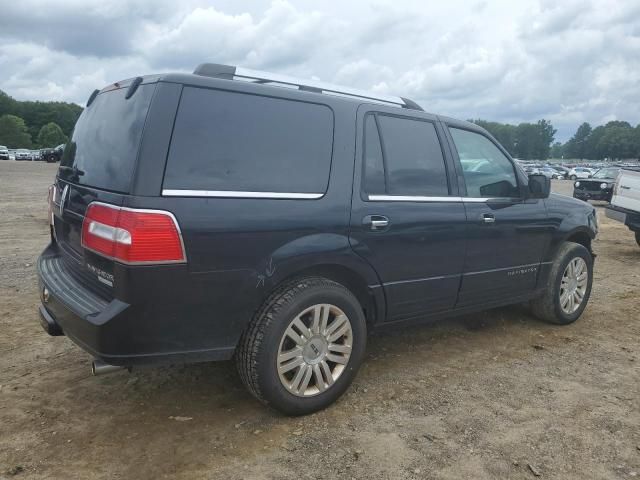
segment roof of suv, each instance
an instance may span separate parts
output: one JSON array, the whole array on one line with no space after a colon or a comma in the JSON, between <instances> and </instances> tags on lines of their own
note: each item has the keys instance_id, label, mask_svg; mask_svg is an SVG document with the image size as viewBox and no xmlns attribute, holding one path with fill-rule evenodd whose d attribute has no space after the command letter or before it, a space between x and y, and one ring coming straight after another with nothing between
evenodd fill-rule
<instances>
[{"instance_id":1,"label":"roof of suv","mask_svg":"<svg viewBox=\"0 0 640 480\"><path fill-rule=\"evenodd\" d=\"M193 73L172 73L156 74L130 78L116 82L103 88L100 92L104 92L117 88L134 87L135 84L162 82L177 83L198 86L213 86L221 80L248 83L268 89L279 88L287 88L311 95L330 95L332 99L351 103L362 104L372 103L416 111L424 111L422 107L408 98L360 90L348 87L334 85L312 80L305 80L273 73L264 72L226 65L205 63L198 66ZM485 129L473 123L449 117L438 115L439 119L448 123L487 133Z\"/></svg>"}]
</instances>

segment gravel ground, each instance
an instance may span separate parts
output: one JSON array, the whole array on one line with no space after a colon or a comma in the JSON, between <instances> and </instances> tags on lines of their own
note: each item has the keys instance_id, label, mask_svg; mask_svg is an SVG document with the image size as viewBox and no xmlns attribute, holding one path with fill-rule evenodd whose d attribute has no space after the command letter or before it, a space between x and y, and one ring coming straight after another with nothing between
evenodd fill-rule
<instances>
[{"instance_id":1,"label":"gravel ground","mask_svg":"<svg viewBox=\"0 0 640 480\"><path fill-rule=\"evenodd\" d=\"M607 219L599 207L601 232L595 246L598 256L591 302L580 321L563 328L534 321L523 307L504 308L370 338L367 358L351 389L331 409L303 418L286 418L259 405L242 387L230 362L138 370L96 378L89 375L89 356L64 337L49 338L38 325L35 259L48 241L46 191L55 173L55 166L41 163L0 161L0 404L0 478L130 479L304 479L331 478L402 479L406 478L475 479L513 478L612 479L640 477L640 329L639 324L640 250L627 228ZM554 182L554 189L570 193L571 182Z\"/></svg>"}]
</instances>

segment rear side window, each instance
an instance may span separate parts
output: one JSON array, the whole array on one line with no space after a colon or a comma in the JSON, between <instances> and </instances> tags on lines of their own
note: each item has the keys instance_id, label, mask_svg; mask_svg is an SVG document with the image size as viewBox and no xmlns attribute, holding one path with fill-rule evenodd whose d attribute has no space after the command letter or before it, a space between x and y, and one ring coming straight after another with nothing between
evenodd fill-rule
<instances>
[{"instance_id":1,"label":"rear side window","mask_svg":"<svg viewBox=\"0 0 640 480\"><path fill-rule=\"evenodd\" d=\"M368 115L365 124L365 192L369 194L381 194L407 196L445 196L449 195L445 163L434 123L426 121L383 115ZM378 149L376 142L380 142L382 161L377 161ZM384 168L383 172L379 172L379 168ZM376 119L378 128L376 133Z\"/></svg>"},{"instance_id":2,"label":"rear side window","mask_svg":"<svg viewBox=\"0 0 640 480\"><path fill-rule=\"evenodd\" d=\"M100 93L95 99L83 112L75 125L71 140L64 149L59 176L65 180L79 184L117 192L128 193L146 118L156 84L141 84L131 98L125 98L128 87Z\"/></svg>"},{"instance_id":3,"label":"rear side window","mask_svg":"<svg viewBox=\"0 0 640 480\"><path fill-rule=\"evenodd\" d=\"M185 87L182 96L176 119L164 180L164 189L248 192L306 193L325 193L328 184L333 144L333 113L327 106L240 93Z\"/></svg>"}]
</instances>

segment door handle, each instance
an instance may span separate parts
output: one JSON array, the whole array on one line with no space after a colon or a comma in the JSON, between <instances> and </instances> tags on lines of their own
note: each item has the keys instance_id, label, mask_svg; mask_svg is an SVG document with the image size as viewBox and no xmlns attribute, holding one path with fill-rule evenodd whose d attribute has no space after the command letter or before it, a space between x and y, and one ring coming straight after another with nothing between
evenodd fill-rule
<instances>
[{"instance_id":1,"label":"door handle","mask_svg":"<svg viewBox=\"0 0 640 480\"><path fill-rule=\"evenodd\" d=\"M491 224L495 223L496 220L494 215L490 213L483 213L481 217L483 222L487 224Z\"/></svg>"},{"instance_id":2,"label":"door handle","mask_svg":"<svg viewBox=\"0 0 640 480\"><path fill-rule=\"evenodd\" d=\"M369 227L372 231L380 231L386 229L389 225L389 220L387 217L380 215L369 215L363 218L362 224Z\"/></svg>"}]
</instances>

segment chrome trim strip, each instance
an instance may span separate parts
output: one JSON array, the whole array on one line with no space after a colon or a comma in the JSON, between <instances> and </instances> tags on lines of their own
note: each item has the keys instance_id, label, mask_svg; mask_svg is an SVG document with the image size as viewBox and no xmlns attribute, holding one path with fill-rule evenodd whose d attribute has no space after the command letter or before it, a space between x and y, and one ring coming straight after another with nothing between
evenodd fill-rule
<instances>
[{"instance_id":1,"label":"chrome trim strip","mask_svg":"<svg viewBox=\"0 0 640 480\"><path fill-rule=\"evenodd\" d=\"M498 268L479 271L476 271L463 273L463 277L466 276L478 275L482 274L493 273L497 272L514 270L530 268L534 267L538 268L540 265L540 263L532 263L534 264L529 264Z\"/></svg>"},{"instance_id":2,"label":"chrome trim strip","mask_svg":"<svg viewBox=\"0 0 640 480\"><path fill-rule=\"evenodd\" d=\"M463 273L458 273L456 274L445 275L432 277L420 278L416 279L400 280L388 282L383 283L383 286L389 286L410 283L423 282L439 280L459 278Z\"/></svg>"},{"instance_id":3,"label":"chrome trim strip","mask_svg":"<svg viewBox=\"0 0 640 480\"><path fill-rule=\"evenodd\" d=\"M374 93L348 87L339 86L313 80L304 80L280 74L249 69L241 67L236 67L234 76L239 77L261 80L290 85L315 88L328 93L334 93L368 99L381 101L398 105L404 106L405 104L401 97Z\"/></svg>"},{"instance_id":4,"label":"chrome trim strip","mask_svg":"<svg viewBox=\"0 0 640 480\"><path fill-rule=\"evenodd\" d=\"M508 201L512 199L506 198L476 197L446 196L415 196L393 195L369 195L367 200L374 201L383 201L428 202L454 202L458 203L462 202L471 203L481 203L493 200L503 200Z\"/></svg>"},{"instance_id":5,"label":"chrome trim strip","mask_svg":"<svg viewBox=\"0 0 640 480\"><path fill-rule=\"evenodd\" d=\"M324 196L324 193L307 193L285 192L264 192L242 191L219 191L197 190L162 189L162 196L193 197L205 197L228 198L251 198L274 199L318 199Z\"/></svg>"}]
</instances>

